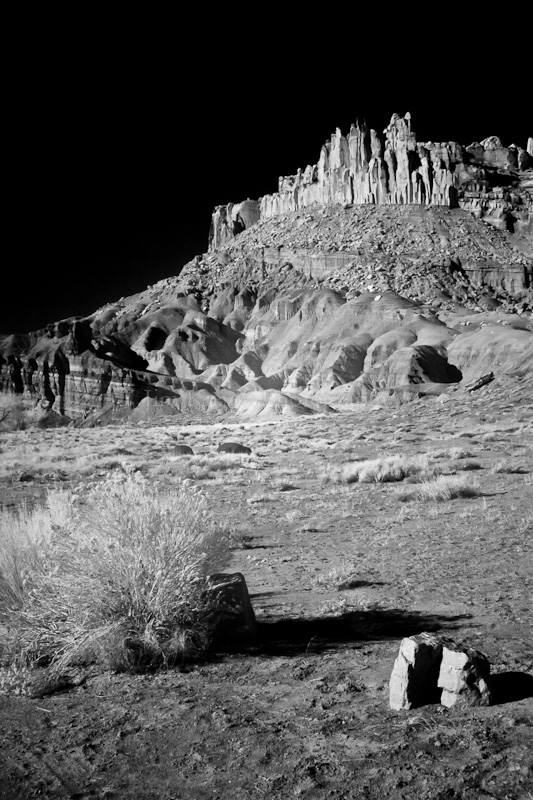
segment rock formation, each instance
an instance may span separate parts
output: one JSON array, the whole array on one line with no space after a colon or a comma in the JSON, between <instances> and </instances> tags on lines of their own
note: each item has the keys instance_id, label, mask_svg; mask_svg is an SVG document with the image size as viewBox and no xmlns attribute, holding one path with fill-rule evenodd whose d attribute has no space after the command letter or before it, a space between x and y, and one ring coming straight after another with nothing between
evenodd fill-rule
<instances>
[{"instance_id":1,"label":"rock formation","mask_svg":"<svg viewBox=\"0 0 533 800\"><path fill-rule=\"evenodd\" d=\"M425 633L405 638L401 642L399 653L394 663L389 685L389 703L391 708L395 710L407 710L435 702L439 702L440 696L437 684L442 657L443 644L441 640L433 633Z\"/></svg>"},{"instance_id":2,"label":"rock formation","mask_svg":"<svg viewBox=\"0 0 533 800\"><path fill-rule=\"evenodd\" d=\"M217 206L212 216L211 227L209 237L209 249L216 249L222 246L241 232L257 222L260 216L260 210L258 202L249 199L238 204L230 203L224 206Z\"/></svg>"},{"instance_id":3,"label":"rock formation","mask_svg":"<svg viewBox=\"0 0 533 800\"><path fill-rule=\"evenodd\" d=\"M451 642L446 642L443 648L438 681L438 686L442 689L441 704L449 708L458 703L474 706L481 705L490 705L492 701L492 693L489 685L490 677L490 663L484 654L471 648L460 647Z\"/></svg>"},{"instance_id":4,"label":"rock formation","mask_svg":"<svg viewBox=\"0 0 533 800\"><path fill-rule=\"evenodd\" d=\"M493 697L490 685L490 664L485 654L466 646L459 645L447 638L443 638L431 633L422 633L402 640L397 658L394 663L389 685L390 691L390 707L395 710L407 710L431 703L439 702L448 708L458 703L474 706L492 704Z\"/></svg>"},{"instance_id":5,"label":"rock formation","mask_svg":"<svg viewBox=\"0 0 533 800\"><path fill-rule=\"evenodd\" d=\"M503 229L533 231L533 193L530 186L522 185L521 173L533 167L530 138L526 150L513 144L506 148L497 136L492 136L466 147L454 142L436 142L418 143L411 127L411 116L407 113L403 118L394 113L382 137L363 121L353 125L346 137L338 128L322 148L318 163L299 170L295 175L279 177L278 193L263 196L260 201L260 219L266 219L313 206L344 205L412 205L461 207ZM235 221L245 216L239 209L251 200L237 206L216 207L212 220L209 249L215 249L249 226Z\"/></svg>"},{"instance_id":6,"label":"rock formation","mask_svg":"<svg viewBox=\"0 0 533 800\"><path fill-rule=\"evenodd\" d=\"M204 595L213 610L209 619L214 631L215 645L222 646L245 640L253 639L256 633L257 627L255 615L244 576L240 572L231 574L214 574L207 577Z\"/></svg>"},{"instance_id":7,"label":"rock formation","mask_svg":"<svg viewBox=\"0 0 533 800\"><path fill-rule=\"evenodd\" d=\"M167 278L135 295L109 303L85 319L68 318L26 335L0 336L0 390L25 398L39 416L53 422L56 414L86 425L127 418L136 421L176 415L230 415L244 419L332 412L332 407L369 400L391 404L445 391L494 371L495 379L530 372L533 361L533 232L530 227L533 192L532 148L506 147L494 136L466 147L453 143L417 143L409 118L394 115L382 138L364 123L355 124L346 138L338 130L322 149L317 165L280 180L277 194L216 208L212 223L209 252L195 257L176 277Z\"/></svg>"}]
</instances>

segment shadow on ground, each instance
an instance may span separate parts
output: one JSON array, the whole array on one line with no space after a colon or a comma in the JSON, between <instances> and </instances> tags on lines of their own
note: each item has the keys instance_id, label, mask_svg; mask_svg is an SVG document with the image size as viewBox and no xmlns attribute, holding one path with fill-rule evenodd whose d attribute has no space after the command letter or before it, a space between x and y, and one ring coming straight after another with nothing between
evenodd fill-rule
<instances>
[{"instance_id":1,"label":"shadow on ground","mask_svg":"<svg viewBox=\"0 0 533 800\"><path fill-rule=\"evenodd\" d=\"M237 645L228 649L250 652L256 655L296 656L311 652L315 653L335 649L340 649L360 643L374 641L394 641L426 631L453 630L458 623L470 619L470 615L448 616L431 615L394 609L387 610L375 609L361 612L350 612L340 616L313 618L297 618L258 622L256 637L247 646Z\"/></svg>"},{"instance_id":2,"label":"shadow on ground","mask_svg":"<svg viewBox=\"0 0 533 800\"><path fill-rule=\"evenodd\" d=\"M490 679L490 686L493 697L493 704L496 705L517 701L533 697L533 675L521 672L511 671L492 675Z\"/></svg>"}]
</instances>

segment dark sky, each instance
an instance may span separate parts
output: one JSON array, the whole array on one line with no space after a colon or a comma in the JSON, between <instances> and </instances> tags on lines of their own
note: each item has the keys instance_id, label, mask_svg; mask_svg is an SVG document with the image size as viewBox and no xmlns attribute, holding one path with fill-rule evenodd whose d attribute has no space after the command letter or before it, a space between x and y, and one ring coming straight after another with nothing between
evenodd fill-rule
<instances>
[{"instance_id":1,"label":"dark sky","mask_svg":"<svg viewBox=\"0 0 533 800\"><path fill-rule=\"evenodd\" d=\"M276 191L278 177L317 161L321 146L338 125L346 133L352 121L362 116L378 131L387 125L393 112L410 112L418 140L456 140L466 144L493 134L522 146L533 133L529 69L517 56L491 61L473 53L453 34L455 45L446 44L446 31L434 31L420 53L416 32L405 28L384 38L378 21L361 21L356 33L339 12L290 31L258 16L244 27L233 28L226 18L204 20L205 7L187 22L136 19L73 21L68 38L56 32L34 50L27 42L17 65L7 111L9 183L0 322L1 333L26 331L74 314L87 315L104 303L135 292L177 271L189 258L206 250L212 207Z\"/></svg>"}]
</instances>

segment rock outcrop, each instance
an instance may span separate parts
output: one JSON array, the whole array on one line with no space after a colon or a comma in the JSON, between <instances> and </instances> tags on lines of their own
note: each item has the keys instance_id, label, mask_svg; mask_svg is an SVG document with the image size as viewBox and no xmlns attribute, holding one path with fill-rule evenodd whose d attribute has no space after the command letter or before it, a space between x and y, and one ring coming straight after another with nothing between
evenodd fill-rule
<instances>
[{"instance_id":1,"label":"rock outcrop","mask_svg":"<svg viewBox=\"0 0 533 800\"><path fill-rule=\"evenodd\" d=\"M347 137L338 130L322 149L317 165L280 180L277 194L216 208L208 253L197 256L178 273L135 295L107 304L88 317L62 320L30 335L0 336L0 389L24 398L51 421L55 414L88 425L124 419L140 422L184 414L199 417L230 414L239 419L330 413L334 406L369 401L397 403L428 394L438 394L494 371L496 378L530 372L533 355L533 235L530 216L533 193L532 148L506 147L494 136L466 147L453 143L417 143L409 117L394 115L382 138L363 122L353 126Z\"/></svg>"},{"instance_id":2,"label":"rock outcrop","mask_svg":"<svg viewBox=\"0 0 533 800\"><path fill-rule=\"evenodd\" d=\"M251 639L255 636L257 628L255 615L244 576L240 572L231 574L214 574L207 577L204 593L210 612L208 618L214 632L215 644L219 646L229 645Z\"/></svg>"},{"instance_id":3,"label":"rock outcrop","mask_svg":"<svg viewBox=\"0 0 533 800\"><path fill-rule=\"evenodd\" d=\"M213 250L222 246L241 232L245 230L259 220L260 214L259 202L249 199L237 204L230 203L224 206L217 206L213 212L209 237L209 249Z\"/></svg>"},{"instance_id":4,"label":"rock outcrop","mask_svg":"<svg viewBox=\"0 0 533 800\"><path fill-rule=\"evenodd\" d=\"M440 703L449 708L458 703L472 706L493 704L493 695L490 685L490 664L485 654L466 646L459 645L447 638L443 638L427 632L402 639L398 656L394 663L389 686L390 707L395 710L407 710L431 703Z\"/></svg>"},{"instance_id":5,"label":"rock outcrop","mask_svg":"<svg viewBox=\"0 0 533 800\"><path fill-rule=\"evenodd\" d=\"M451 642L446 642L442 650L442 658L438 680L438 687L442 689L440 703L448 708L460 702L469 706L488 705L492 704L492 693L489 685L490 677L490 664L486 656L479 651L469 648L461 647Z\"/></svg>"},{"instance_id":6,"label":"rock outcrop","mask_svg":"<svg viewBox=\"0 0 533 800\"><path fill-rule=\"evenodd\" d=\"M402 640L399 653L394 663L389 686L389 703L391 708L395 710L407 710L431 703L439 702L440 695L437 684L442 657L442 641L432 633L422 633Z\"/></svg>"},{"instance_id":7,"label":"rock outcrop","mask_svg":"<svg viewBox=\"0 0 533 800\"><path fill-rule=\"evenodd\" d=\"M279 177L278 192L261 197L258 218L265 219L314 206L345 205L407 205L461 207L503 229L514 232L533 231L533 194L528 183L522 180L522 173L533 167L530 139L526 149L512 145L506 148L498 137L492 136L466 147L454 142L417 142L415 133L411 129L411 116L407 113L403 118L395 113L381 136L365 122L356 122L345 137L339 128L322 147L318 163L299 170L295 175ZM252 201L246 201L236 206L217 207L213 215L209 249L217 248L249 226L241 209Z\"/></svg>"}]
</instances>

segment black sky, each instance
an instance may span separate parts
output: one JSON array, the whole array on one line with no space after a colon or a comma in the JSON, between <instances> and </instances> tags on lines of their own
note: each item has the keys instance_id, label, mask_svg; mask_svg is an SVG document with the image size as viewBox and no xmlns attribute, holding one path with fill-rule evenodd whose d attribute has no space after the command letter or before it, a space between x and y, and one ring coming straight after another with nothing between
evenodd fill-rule
<instances>
[{"instance_id":1,"label":"black sky","mask_svg":"<svg viewBox=\"0 0 533 800\"><path fill-rule=\"evenodd\" d=\"M6 105L9 146L5 149L9 174L0 332L22 332L71 315L87 315L104 303L135 292L175 272L191 257L206 250L212 207L276 191L278 177L317 161L321 146L338 125L345 133L358 116L378 130L385 128L393 112L410 112L418 140L460 141L463 145L493 134L524 147L533 130L530 67L515 53L500 54L489 72L476 40L487 35L478 28L468 41L447 23L425 40L411 21L396 29L393 20L386 35L380 18L361 19L354 30L342 14L325 9L321 17L290 29L256 10L249 20L213 18L205 7L186 20L165 19L73 20L64 38L47 18L46 37L40 37L37 19L29 41L24 40Z\"/></svg>"}]
</instances>

